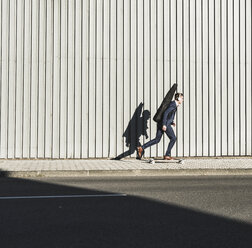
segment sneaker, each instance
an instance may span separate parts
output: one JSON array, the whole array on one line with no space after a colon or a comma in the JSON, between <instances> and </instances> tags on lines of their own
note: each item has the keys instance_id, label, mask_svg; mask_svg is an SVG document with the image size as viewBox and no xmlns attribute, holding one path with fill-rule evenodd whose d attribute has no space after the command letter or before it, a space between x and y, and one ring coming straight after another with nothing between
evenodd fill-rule
<instances>
[{"instance_id":1,"label":"sneaker","mask_svg":"<svg viewBox=\"0 0 252 248\"><path fill-rule=\"evenodd\" d=\"M141 147L137 147L137 153L138 157L136 158L141 159L142 158L144 151L142 147L140 146Z\"/></svg>"},{"instance_id":2,"label":"sneaker","mask_svg":"<svg viewBox=\"0 0 252 248\"><path fill-rule=\"evenodd\" d=\"M175 159L170 156L164 156L164 160L173 160Z\"/></svg>"}]
</instances>

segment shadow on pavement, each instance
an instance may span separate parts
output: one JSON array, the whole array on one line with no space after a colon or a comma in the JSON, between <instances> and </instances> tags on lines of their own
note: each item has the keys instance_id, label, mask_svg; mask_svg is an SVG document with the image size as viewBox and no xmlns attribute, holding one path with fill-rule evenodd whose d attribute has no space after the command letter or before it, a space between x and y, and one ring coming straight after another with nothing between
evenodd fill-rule
<instances>
[{"instance_id":1,"label":"shadow on pavement","mask_svg":"<svg viewBox=\"0 0 252 248\"><path fill-rule=\"evenodd\" d=\"M4 177L8 177L9 176L9 172L5 171L4 171L0 169L0 178Z\"/></svg>"},{"instance_id":2,"label":"shadow on pavement","mask_svg":"<svg viewBox=\"0 0 252 248\"><path fill-rule=\"evenodd\" d=\"M0 235L1 247L97 247L117 247L176 247L180 248L193 247L225 247L232 248L251 247L252 237L252 226L248 224L199 212L181 207L143 198L129 195L125 197L85 198L31 199L18 199L12 200L0 199L0 223L1 230ZM7 196L53 195L72 195L80 194L85 195L109 194L113 192L107 192L47 183L29 179L7 178L0 178L0 197Z\"/></svg>"}]
</instances>

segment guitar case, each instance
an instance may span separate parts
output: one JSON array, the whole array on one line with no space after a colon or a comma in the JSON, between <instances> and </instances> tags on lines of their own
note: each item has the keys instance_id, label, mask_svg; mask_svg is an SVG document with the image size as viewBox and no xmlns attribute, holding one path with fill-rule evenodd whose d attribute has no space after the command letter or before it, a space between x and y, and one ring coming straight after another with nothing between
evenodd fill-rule
<instances>
[{"instance_id":1,"label":"guitar case","mask_svg":"<svg viewBox=\"0 0 252 248\"><path fill-rule=\"evenodd\" d=\"M169 105L172 100L175 93L177 89L177 84L175 83L170 89L163 100L154 117L153 118L154 121L158 123L162 121L163 115L163 114Z\"/></svg>"}]
</instances>

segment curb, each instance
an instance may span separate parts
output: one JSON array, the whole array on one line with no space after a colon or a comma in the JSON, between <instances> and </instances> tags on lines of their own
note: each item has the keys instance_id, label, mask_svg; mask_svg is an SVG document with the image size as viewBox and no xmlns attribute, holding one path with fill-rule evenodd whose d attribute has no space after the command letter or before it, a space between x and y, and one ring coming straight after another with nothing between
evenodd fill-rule
<instances>
[{"instance_id":1,"label":"curb","mask_svg":"<svg viewBox=\"0 0 252 248\"><path fill-rule=\"evenodd\" d=\"M136 169L132 170L87 170L73 171L69 170L55 171L45 171L47 170L39 171L5 171L4 173L0 173L0 177L7 177L5 178L11 177L20 178L35 177L97 177L116 176L120 177L121 176L208 176L243 175L252 175L252 169L157 169L159 170L153 169Z\"/></svg>"}]
</instances>

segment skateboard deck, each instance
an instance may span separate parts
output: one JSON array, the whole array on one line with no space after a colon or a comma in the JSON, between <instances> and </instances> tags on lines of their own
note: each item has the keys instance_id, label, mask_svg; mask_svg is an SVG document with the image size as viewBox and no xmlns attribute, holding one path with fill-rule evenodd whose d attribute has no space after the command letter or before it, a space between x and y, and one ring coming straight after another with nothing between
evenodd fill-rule
<instances>
[{"instance_id":1,"label":"skateboard deck","mask_svg":"<svg viewBox=\"0 0 252 248\"><path fill-rule=\"evenodd\" d=\"M184 164L184 160L182 159L175 159L171 160L157 159L151 158L144 161L148 161L147 162L152 164L159 163L175 163Z\"/></svg>"}]
</instances>

